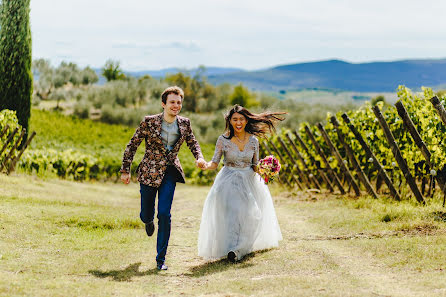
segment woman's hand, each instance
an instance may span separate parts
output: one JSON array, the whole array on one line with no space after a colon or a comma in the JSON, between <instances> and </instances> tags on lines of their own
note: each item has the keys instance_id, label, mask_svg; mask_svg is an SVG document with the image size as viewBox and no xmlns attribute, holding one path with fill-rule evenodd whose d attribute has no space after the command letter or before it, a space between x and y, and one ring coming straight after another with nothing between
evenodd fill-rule
<instances>
[{"instance_id":1,"label":"woman's hand","mask_svg":"<svg viewBox=\"0 0 446 297\"><path fill-rule=\"evenodd\" d=\"M211 170L213 170L217 168L218 166L218 164L214 162L210 161L211 162L207 162L206 167L206 169Z\"/></svg>"},{"instance_id":2,"label":"woman's hand","mask_svg":"<svg viewBox=\"0 0 446 297\"><path fill-rule=\"evenodd\" d=\"M130 173L122 173L121 176L121 180L124 182L122 183L129 184L130 182Z\"/></svg>"}]
</instances>

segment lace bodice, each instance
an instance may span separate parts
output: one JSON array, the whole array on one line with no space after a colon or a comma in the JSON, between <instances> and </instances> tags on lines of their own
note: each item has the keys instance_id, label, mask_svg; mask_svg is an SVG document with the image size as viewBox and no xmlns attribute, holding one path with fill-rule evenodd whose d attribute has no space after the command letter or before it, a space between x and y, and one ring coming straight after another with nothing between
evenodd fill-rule
<instances>
[{"instance_id":1,"label":"lace bodice","mask_svg":"<svg viewBox=\"0 0 446 297\"><path fill-rule=\"evenodd\" d=\"M229 139L228 139L221 135L217 141L214 155L211 161L218 164L220 161L223 154L224 158L224 166L236 167L240 168L249 167L253 165L257 165L259 158L259 143L256 137L252 135L249 136L249 139L244 148L243 151L240 151L239 147Z\"/></svg>"}]
</instances>

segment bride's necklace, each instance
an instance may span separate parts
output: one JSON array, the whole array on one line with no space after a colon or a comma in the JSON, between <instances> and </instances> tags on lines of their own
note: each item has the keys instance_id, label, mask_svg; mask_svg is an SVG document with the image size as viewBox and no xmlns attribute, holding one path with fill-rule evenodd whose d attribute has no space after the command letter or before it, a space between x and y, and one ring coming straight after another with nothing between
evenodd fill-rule
<instances>
[{"instance_id":1,"label":"bride's necklace","mask_svg":"<svg viewBox=\"0 0 446 297\"><path fill-rule=\"evenodd\" d=\"M244 135L243 141L236 135L234 133L234 135L237 139L239 142L240 143L242 144L243 143L246 141L246 132Z\"/></svg>"}]
</instances>

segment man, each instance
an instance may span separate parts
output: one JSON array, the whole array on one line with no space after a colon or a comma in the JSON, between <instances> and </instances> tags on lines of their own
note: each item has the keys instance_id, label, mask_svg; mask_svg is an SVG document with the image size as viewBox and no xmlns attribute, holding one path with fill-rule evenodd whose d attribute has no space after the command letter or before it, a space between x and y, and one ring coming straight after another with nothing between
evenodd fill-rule
<instances>
[{"instance_id":1,"label":"man","mask_svg":"<svg viewBox=\"0 0 446 297\"><path fill-rule=\"evenodd\" d=\"M176 86L165 89L161 97L162 101L163 113L155 115L147 116L143 119L127 146L124 152L121 170L121 180L128 185L130 181L130 169L133 158L140 143L145 139L145 154L137 169L138 179L140 183L141 205L140 219L145 223L145 229L148 236L152 235L154 231L155 197L158 192L158 215L157 254L156 258L158 270L168 270L165 264L165 257L169 240L171 227L171 208L176 182L186 183L184 173L177 155L184 140L195 157L197 167L204 168L206 163L202 155L200 147L192 131L189 119L177 115L181 110L184 97L184 91Z\"/></svg>"}]
</instances>

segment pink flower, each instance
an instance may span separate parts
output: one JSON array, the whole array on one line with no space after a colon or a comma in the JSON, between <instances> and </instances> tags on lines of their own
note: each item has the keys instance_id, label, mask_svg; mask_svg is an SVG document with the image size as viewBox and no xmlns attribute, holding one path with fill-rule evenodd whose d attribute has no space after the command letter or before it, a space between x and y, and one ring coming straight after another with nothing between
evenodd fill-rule
<instances>
[{"instance_id":1,"label":"pink flower","mask_svg":"<svg viewBox=\"0 0 446 297\"><path fill-rule=\"evenodd\" d=\"M258 165L259 169L259 173L262 178L266 184L273 181L275 177L276 176L277 176L281 168L280 161L273 156L271 155L268 156L260 160Z\"/></svg>"}]
</instances>

